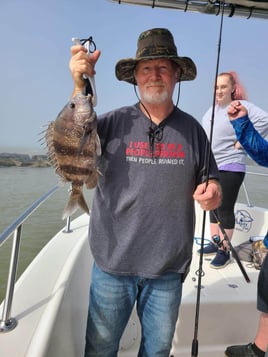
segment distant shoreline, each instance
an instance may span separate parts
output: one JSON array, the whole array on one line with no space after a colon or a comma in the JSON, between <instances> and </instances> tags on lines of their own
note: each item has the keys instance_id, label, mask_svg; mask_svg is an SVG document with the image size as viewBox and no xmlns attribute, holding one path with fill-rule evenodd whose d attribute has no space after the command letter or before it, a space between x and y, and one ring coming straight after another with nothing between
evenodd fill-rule
<instances>
[{"instance_id":1,"label":"distant shoreline","mask_svg":"<svg viewBox=\"0 0 268 357\"><path fill-rule=\"evenodd\" d=\"M0 152L0 168L3 167L49 167L51 166L47 155L41 154L34 154L34 155L10 152Z\"/></svg>"}]
</instances>

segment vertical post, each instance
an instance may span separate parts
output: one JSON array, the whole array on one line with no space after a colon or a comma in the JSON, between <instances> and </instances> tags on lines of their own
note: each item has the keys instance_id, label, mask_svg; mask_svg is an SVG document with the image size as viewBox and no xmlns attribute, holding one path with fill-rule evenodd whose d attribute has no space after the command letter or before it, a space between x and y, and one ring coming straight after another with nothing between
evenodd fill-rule
<instances>
[{"instance_id":1,"label":"vertical post","mask_svg":"<svg viewBox=\"0 0 268 357\"><path fill-rule=\"evenodd\" d=\"M15 328L18 322L13 318L10 317L11 313L11 309L13 300L14 290L16 279L19 252L21 236L22 225L20 225L14 232L10 263L8 279L7 283L6 294L4 302L3 312L2 316L2 320L0 320L0 332L7 332Z\"/></svg>"},{"instance_id":2,"label":"vertical post","mask_svg":"<svg viewBox=\"0 0 268 357\"><path fill-rule=\"evenodd\" d=\"M66 220L66 226L64 230L62 231L65 233L70 233L73 231L70 229L70 225L71 219L69 215Z\"/></svg>"},{"instance_id":3,"label":"vertical post","mask_svg":"<svg viewBox=\"0 0 268 357\"><path fill-rule=\"evenodd\" d=\"M250 201L246 187L244 181L242 184L246 198L247 202L247 205L250 207L252 207L252 205Z\"/></svg>"}]
</instances>

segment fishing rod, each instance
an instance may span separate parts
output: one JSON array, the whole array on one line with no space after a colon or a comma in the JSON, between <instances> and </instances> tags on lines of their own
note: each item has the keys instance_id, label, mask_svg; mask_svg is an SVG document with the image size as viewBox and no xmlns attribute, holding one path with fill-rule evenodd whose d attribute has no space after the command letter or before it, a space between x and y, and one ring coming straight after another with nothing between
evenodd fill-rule
<instances>
[{"instance_id":1,"label":"fishing rod","mask_svg":"<svg viewBox=\"0 0 268 357\"><path fill-rule=\"evenodd\" d=\"M203 216L201 238L201 247L200 252L199 265L198 269L195 274L198 276L197 292L196 305L195 317L194 328L194 335L192 343L191 354L192 357L198 357L198 338L199 316L200 308L201 286L201 280L204 275L203 266L203 257L204 239L205 233L206 211L203 211ZM206 167L205 178L206 188L208 185L209 179L210 163L211 147L213 132L215 112L216 94L216 89L217 79L219 71L219 66L221 47L222 36L223 22L225 2L224 0L220 3L221 17L220 26L218 47L216 67L213 96L213 100L211 121L209 142L206 148ZM213 213L217 220L218 225L228 246L232 253L246 281L251 282L239 258L237 253L233 247L224 229L214 210ZM218 237L218 241L214 242L218 245L225 244L221 242L220 237Z\"/></svg>"},{"instance_id":2,"label":"fishing rod","mask_svg":"<svg viewBox=\"0 0 268 357\"><path fill-rule=\"evenodd\" d=\"M223 235L223 240L220 239L220 236L217 235L212 237L213 240L216 245L220 248L222 247L224 249L226 248L224 244L225 241L227 244L228 249L229 248L239 267L247 283L248 282L249 284L250 280L247 274L243 265L242 264L237 252L232 245L230 240L224 229L215 212L213 210L213 214L216 219L217 219L217 223Z\"/></svg>"}]
</instances>

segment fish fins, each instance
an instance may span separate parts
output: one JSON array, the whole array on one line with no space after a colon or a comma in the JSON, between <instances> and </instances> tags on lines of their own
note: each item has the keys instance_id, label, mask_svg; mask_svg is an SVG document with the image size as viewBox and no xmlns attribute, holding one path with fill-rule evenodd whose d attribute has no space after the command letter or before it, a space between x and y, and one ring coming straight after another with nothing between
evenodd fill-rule
<instances>
[{"instance_id":1,"label":"fish fins","mask_svg":"<svg viewBox=\"0 0 268 357\"><path fill-rule=\"evenodd\" d=\"M95 142L96 148L96 152L97 156L101 156L102 152L100 139L98 135L97 133Z\"/></svg>"},{"instance_id":2,"label":"fish fins","mask_svg":"<svg viewBox=\"0 0 268 357\"><path fill-rule=\"evenodd\" d=\"M82 191L78 192L72 190L70 196L69 200L65 208L64 209L62 217L63 220L72 215L76 212L78 208L80 208L88 214L89 214L89 209L87 204L84 198Z\"/></svg>"},{"instance_id":3,"label":"fish fins","mask_svg":"<svg viewBox=\"0 0 268 357\"><path fill-rule=\"evenodd\" d=\"M99 176L103 176L103 175L100 170L96 167L95 167L90 174L87 179L85 183L87 188L88 189L92 189L96 187L98 182Z\"/></svg>"}]
</instances>

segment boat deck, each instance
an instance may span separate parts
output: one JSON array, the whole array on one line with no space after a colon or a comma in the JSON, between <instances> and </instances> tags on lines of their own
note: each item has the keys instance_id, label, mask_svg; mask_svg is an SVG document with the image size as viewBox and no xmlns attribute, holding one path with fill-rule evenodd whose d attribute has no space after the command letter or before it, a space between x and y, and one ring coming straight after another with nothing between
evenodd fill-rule
<instances>
[{"instance_id":1,"label":"boat deck","mask_svg":"<svg viewBox=\"0 0 268 357\"><path fill-rule=\"evenodd\" d=\"M199 351L199 356L213 357L222 356L226 346L233 344L246 343L250 342L254 338L256 331L259 317L256 307L257 283L258 271L251 265L245 262L243 265L250 279L250 283L246 282L240 270L238 265L234 260L223 269L218 270L210 268L209 265L211 259L205 258L203 266L204 275L201 281L201 289L198 333ZM176 333L173 346L173 356L190 356L192 342L194 333L195 310L197 291L197 277L195 273L198 269L199 263L199 256L194 254L190 272L187 278L184 286L182 302Z\"/></svg>"},{"instance_id":2,"label":"boat deck","mask_svg":"<svg viewBox=\"0 0 268 357\"><path fill-rule=\"evenodd\" d=\"M199 344L198 356L207 357L220 357L224 356L224 351L227 346L232 344L247 343L251 341L255 335L257 327L259 314L256 309L257 283L258 272L251 264L244 262L242 263L250 279L250 283L246 282L240 270L238 265L234 260L227 266L223 269L218 270L210 268L209 265L211 258L205 258L203 262L203 267L204 275L201 281L200 307L197 339ZM194 333L196 308L197 290L197 277L196 272L199 268L199 255L195 254L199 246L195 245L191 269L184 284L182 300L176 332L174 338L171 354L173 356L187 357L191 356L191 350ZM129 330L126 334L125 346L120 353L120 357L137 356L137 350L140 336L138 327L139 323L136 314L134 313L129 325ZM132 349L130 347L132 340Z\"/></svg>"}]
</instances>

